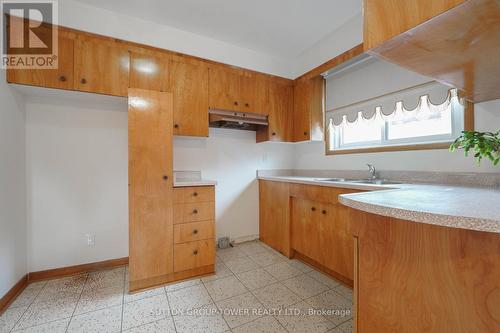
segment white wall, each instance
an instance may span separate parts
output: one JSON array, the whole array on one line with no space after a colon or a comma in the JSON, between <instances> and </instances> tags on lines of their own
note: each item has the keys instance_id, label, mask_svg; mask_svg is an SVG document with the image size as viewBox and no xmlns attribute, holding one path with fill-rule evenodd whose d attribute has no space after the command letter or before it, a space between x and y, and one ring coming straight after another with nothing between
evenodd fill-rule
<instances>
[{"instance_id":1,"label":"white wall","mask_svg":"<svg viewBox=\"0 0 500 333\"><path fill-rule=\"evenodd\" d=\"M94 103L90 105L84 100L65 100L55 96L30 98L26 104L27 116L26 126L27 136L27 169L29 200L28 210L30 271L35 271L128 256L127 118L126 105L120 106L116 103L101 105ZM258 187L256 179L256 169L289 168L293 165L293 145L272 143L255 144L255 132L215 129L211 129L209 138L176 137L174 141L174 170L202 170L204 178L217 180L216 196L217 236L226 235L236 238L258 235ZM85 234L96 234L95 247L87 247ZM92 100L97 96L89 95Z\"/></svg>"},{"instance_id":2,"label":"white wall","mask_svg":"<svg viewBox=\"0 0 500 333\"><path fill-rule=\"evenodd\" d=\"M325 156L323 142L298 143L295 152L295 169L350 170L367 170L366 163L372 163L380 170L436 171L447 172L500 172L499 167L494 167L486 159L478 167L472 157L465 158L462 151L450 153L447 149L398 152L369 153ZM476 130L483 131L496 131L500 129L500 100L475 105L475 116Z\"/></svg>"},{"instance_id":3,"label":"white wall","mask_svg":"<svg viewBox=\"0 0 500 333\"><path fill-rule=\"evenodd\" d=\"M22 98L6 84L5 71L0 69L0 99L1 103L0 112L0 297L4 296L7 291L27 273L27 239L26 216L25 151L25 121L24 104Z\"/></svg>"}]
</instances>

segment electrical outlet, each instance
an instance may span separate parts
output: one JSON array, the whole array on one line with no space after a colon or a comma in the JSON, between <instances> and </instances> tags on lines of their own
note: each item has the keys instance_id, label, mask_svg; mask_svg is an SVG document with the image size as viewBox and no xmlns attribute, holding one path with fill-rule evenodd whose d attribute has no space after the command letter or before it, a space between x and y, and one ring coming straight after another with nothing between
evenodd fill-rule
<instances>
[{"instance_id":1,"label":"electrical outlet","mask_svg":"<svg viewBox=\"0 0 500 333\"><path fill-rule=\"evenodd\" d=\"M87 240L87 245L90 247L95 246L95 235L93 234L86 234Z\"/></svg>"}]
</instances>

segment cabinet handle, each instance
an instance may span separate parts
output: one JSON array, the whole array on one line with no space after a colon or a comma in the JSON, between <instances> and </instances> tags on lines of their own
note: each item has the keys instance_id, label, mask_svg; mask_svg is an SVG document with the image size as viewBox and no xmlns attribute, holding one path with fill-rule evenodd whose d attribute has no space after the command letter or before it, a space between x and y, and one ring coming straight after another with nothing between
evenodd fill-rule
<instances>
[{"instance_id":1,"label":"cabinet handle","mask_svg":"<svg viewBox=\"0 0 500 333\"><path fill-rule=\"evenodd\" d=\"M237 106L238 104L237 100L236 102L235 100L234 105Z\"/></svg>"},{"instance_id":2,"label":"cabinet handle","mask_svg":"<svg viewBox=\"0 0 500 333\"><path fill-rule=\"evenodd\" d=\"M304 135L307 136L308 134L308 132L306 131L304 131Z\"/></svg>"},{"instance_id":3,"label":"cabinet handle","mask_svg":"<svg viewBox=\"0 0 500 333\"><path fill-rule=\"evenodd\" d=\"M168 176L166 175L164 175L163 178L163 180L168 180Z\"/></svg>"},{"instance_id":4,"label":"cabinet handle","mask_svg":"<svg viewBox=\"0 0 500 333\"><path fill-rule=\"evenodd\" d=\"M196 235L198 232L197 228L196 230L195 228L193 231L193 235L194 233Z\"/></svg>"},{"instance_id":5,"label":"cabinet handle","mask_svg":"<svg viewBox=\"0 0 500 333\"><path fill-rule=\"evenodd\" d=\"M79 81L83 84L86 84L87 82L88 81L84 78L83 78Z\"/></svg>"},{"instance_id":6,"label":"cabinet handle","mask_svg":"<svg viewBox=\"0 0 500 333\"><path fill-rule=\"evenodd\" d=\"M316 211L316 208L314 207L311 208L312 211Z\"/></svg>"},{"instance_id":7,"label":"cabinet handle","mask_svg":"<svg viewBox=\"0 0 500 333\"><path fill-rule=\"evenodd\" d=\"M326 210L322 210L322 214L326 215L327 211Z\"/></svg>"},{"instance_id":8,"label":"cabinet handle","mask_svg":"<svg viewBox=\"0 0 500 333\"><path fill-rule=\"evenodd\" d=\"M272 136L276 136L276 132L272 132Z\"/></svg>"},{"instance_id":9,"label":"cabinet handle","mask_svg":"<svg viewBox=\"0 0 500 333\"><path fill-rule=\"evenodd\" d=\"M197 197L195 196L198 196L198 194L199 193L195 192L194 191L193 196Z\"/></svg>"},{"instance_id":10,"label":"cabinet handle","mask_svg":"<svg viewBox=\"0 0 500 333\"><path fill-rule=\"evenodd\" d=\"M62 74L59 78L59 79L61 82L65 82L66 81L66 77L63 75Z\"/></svg>"},{"instance_id":11,"label":"cabinet handle","mask_svg":"<svg viewBox=\"0 0 500 333\"><path fill-rule=\"evenodd\" d=\"M197 208L196 210L195 208L193 211L193 214L197 214L198 212Z\"/></svg>"},{"instance_id":12,"label":"cabinet handle","mask_svg":"<svg viewBox=\"0 0 500 333\"><path fill-rule=\"evenodd\" d=\"M249 107L249 103L245 103L245 107Z\"/></svg>"},{"instance_id":13,"label":"cabinet handle","mask_svg":"<svg viewBox=\"0 0 500 333\"><path fill-rule=\"evenodd\" d=\"M193 253L195 255L199 254L198 253L198 250L194 250Z\"/></svg>"},{"instance_id":14,"label":"cabinet handle","mask_svg":"<svg viewBox=\"0 0 500 333\"><path fill-rule=\"evenodd\" d=\"M177 128L175 129L179 128L179 125L178 124L174 124L174 128Z\"/></svg>"}]
</instances>

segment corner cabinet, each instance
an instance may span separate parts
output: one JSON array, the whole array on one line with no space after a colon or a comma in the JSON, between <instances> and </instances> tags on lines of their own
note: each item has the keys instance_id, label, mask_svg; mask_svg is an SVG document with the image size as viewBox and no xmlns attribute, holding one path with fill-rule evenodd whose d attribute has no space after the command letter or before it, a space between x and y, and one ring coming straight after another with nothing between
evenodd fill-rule
<instances>
[{"instance_id":1,"label":"corner cabinet","mask_svg":"<svg viewBox=\"0 0 500 333\"><path fill-rule=\"evenodd\" d=\"M128 137L129 143L129 252L130 292L171 281L174 269L173 230L173 162L172 148L173 142L172 128L173 98L171 93L131 88L128 92L129 98L129 109L128 113L129 121Z\"/></svg>"},{"instance_id":2,"label":"corner cabinet","mask_svg":"<svg viewBox=\"0 0 500 333\"><path fill-rule=\"evenodd\" d=\"M325 79L321 76L310 78L301 78L296 80L294 86L294 96L293 100L294 104L293 113L293 141L297 142L304 141L323 141L324 137L324 118L325 96Z\"/></svg>"}]
</instances>

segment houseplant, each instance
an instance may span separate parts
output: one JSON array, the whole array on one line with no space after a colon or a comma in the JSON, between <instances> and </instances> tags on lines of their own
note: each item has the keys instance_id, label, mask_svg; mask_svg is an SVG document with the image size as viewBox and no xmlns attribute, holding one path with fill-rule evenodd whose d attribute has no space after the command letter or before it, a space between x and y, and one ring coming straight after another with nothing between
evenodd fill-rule
<instances>
[{"instance_id":1,"label":"houseplant","mask_svg":"<svg viewBox=\"0 0 500 333\"><path fill-rule=\"evenodd\" d=\"M487 158L496 166L500 161L500 129L496 133L490 132L463 131L461 136L452 143L450 147L450 151L454 151L457 149L463 149L466 157L471 150L479 165L483 158Z\"/></svg>"}]
</instances>

